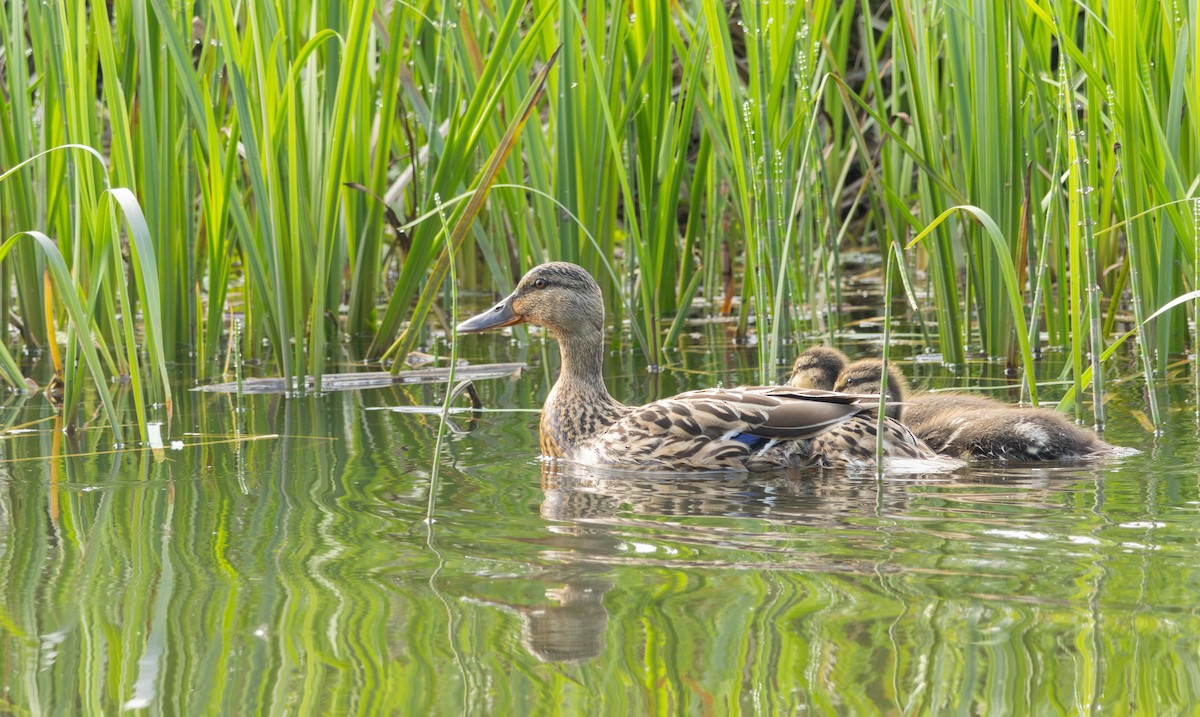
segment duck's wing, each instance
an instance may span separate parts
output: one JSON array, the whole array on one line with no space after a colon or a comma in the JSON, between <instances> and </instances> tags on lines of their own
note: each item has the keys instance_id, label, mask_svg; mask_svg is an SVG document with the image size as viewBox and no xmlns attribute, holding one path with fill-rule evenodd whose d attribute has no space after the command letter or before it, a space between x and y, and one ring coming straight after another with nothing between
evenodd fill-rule
<instances>
[{"instance_id":1,"label":"duck's wing","mask_svg":"<svg viewBox=\"0 0 1200 717\"><path fill-rule=\"evenodd\" d=\"M713 427L723 431L734 429L762 437L795 440L810 438L825 432L869 408L869 397L812 389L771 386L767 387L742 387L727 389L707 389L687 392L668 399L682 402L686 407L703 414Z\"/></svg>"},{"instance_id":2,"label":"duck's wing","mask_svg":"<svg viewBox=\"0 0 1200 717\"><path fill-rule=\"evenodd\" d=\"M859 402L860 396L775 387L696 390L639 407L593 438L578 460L590 464L665 470L741 470L750 465L761 469L764 465L791 466L806 463L811 453L808 439L826 432L866 410Z\"/></svg>"}]
</instances>

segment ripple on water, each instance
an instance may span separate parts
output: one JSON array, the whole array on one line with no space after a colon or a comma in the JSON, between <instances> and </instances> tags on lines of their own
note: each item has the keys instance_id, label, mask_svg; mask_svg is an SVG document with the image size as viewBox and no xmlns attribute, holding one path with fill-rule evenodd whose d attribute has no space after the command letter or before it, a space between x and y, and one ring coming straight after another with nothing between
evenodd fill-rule
<instances>
[{"instance_id":1,"label":"ripple on water","mask_svg":"<svg viewBox=\"0 0 1200 717\"><path fill-rule=\"evenodd\" d=\"M6 702L52 714L146 706L170 712L249 714L274 711L443 713L561 711L569 714L739 711L756 714L946 712L1191 713L1200 688L1196 657L1200 632L1200 451L1191 410L1175 410L1163 436L1149 438L1132 412L1144 409L1137 388L1117 383L1106 440L1142 451L1116 460L1034 465L979 463L948 473L913 474L802 470L771 475L667 477L550 467L536 460L536 414L485 412L448 439L433 483L435 416L364 409L374 406L439 404L438 387L414 386L310 399L247 398L245 412L232 411L228 397L181 392L172 436L186 444L178 451L104 453L97 433L68 438L48 431L8 437L0 475L0 629ZM748 377L746 350L679 356L687 369L648 375L633 365L613 365L615 391L630 401ZM536 348L521 379L481 385L486 405L518 410L540 406L554 359ZM233 442L235 420L239 436L278 435L274 440ZM44 417L30 406L13 425ZM915 379L929 386L931 366Z\"/></svg>"}]
</instances>

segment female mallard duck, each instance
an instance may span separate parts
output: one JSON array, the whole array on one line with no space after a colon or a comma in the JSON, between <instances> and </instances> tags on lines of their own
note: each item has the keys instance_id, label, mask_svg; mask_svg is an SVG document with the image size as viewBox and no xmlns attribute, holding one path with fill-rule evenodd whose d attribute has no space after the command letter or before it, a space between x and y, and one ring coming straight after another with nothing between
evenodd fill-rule
<instances>
[{"instance_id":1,"label":"female mallard duck","mask_svg":"<svg viewBox=\"0 0 1200 717\"><path fill-rule=\"evenodd\" d=\"M909 393L905 379L895 368L889 366L885 412L906 426L939 453L963 459L990 459L1032 461L1077 458L1115 450L1113 446L1102 441L1093 433L1071 423L1060 414L1052 410L1014 407L990 398L958 393ZM855 394L879 392L884 363L873 359L865 359L846 365L831 388L836 391ZM829 351L820 347L808 350Z\"/></svg>"},{"instance_id":2,"label":"female mallard duck","mask_svg":"<svg viewBox=\"0 0 1200 717\"><path fill-rule=\"evenodd\" d=\"M600 288L586 270L573 264L556 262L536 266L524 276L513 293L486 312L462 322L456 329L461 333L472 333L527 322L544 327L559 343L563 370L545 402L540 421L541 449L545 457L589 465L625 469L673 471L696 470L764 470L807 465L874 465L876 421L869 413L871 406L859 396L779 387L749 387L692 391L639 407L622 405L609 394L602 379L604 312ZM885 424L885 445L888 457L937 460L937 455L897 422Z\"/></svg>"}]
</instances>

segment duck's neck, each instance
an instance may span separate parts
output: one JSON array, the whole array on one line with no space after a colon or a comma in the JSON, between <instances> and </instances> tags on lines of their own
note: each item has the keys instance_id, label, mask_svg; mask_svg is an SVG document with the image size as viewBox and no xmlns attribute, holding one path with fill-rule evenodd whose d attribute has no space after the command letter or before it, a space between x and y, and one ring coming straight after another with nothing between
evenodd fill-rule
<instances>
[{"instance_id":1,"label":"duck's neck","mask_svg":"<svg viewBox=\"0 0 1200 717\"><path fill-rule=\"evenodd\" d=\"M590 394L594 397L613 401L604 383L603 376L603 334L595 330L558 338L562 367L556 387L568 386L575 392L582 394Z\"/></svg>"},{"instance_id":2,"label":"duck's neck","mask_svg":"<svg viewBox=\"0 0 1200 717\"><path fill-rule=\"evenodd\" d=\"M603 333L599 331L588 331L558 337L562 362L561 372L544 405L541 421L541 445L543 454L551 457L572 458L579 447L627 413L628 409L609 394L603 380Z\"/></svg>"}]
</instances>

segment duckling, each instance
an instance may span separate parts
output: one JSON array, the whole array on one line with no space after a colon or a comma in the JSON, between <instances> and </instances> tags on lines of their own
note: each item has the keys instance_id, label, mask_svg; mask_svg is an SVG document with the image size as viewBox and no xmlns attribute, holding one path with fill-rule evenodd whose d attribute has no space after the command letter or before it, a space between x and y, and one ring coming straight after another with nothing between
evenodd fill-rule
<instances>
[{"instance_id":1,"label":"duckling","mask_svg":"<svg viewBox=\"0 0 1200 717\"><path fill-rule=\"evenodd\" d=\"M586 269L570 263L552 262L531 269L513 292L488 311L462 322L456 329L461 333L473 333L526 322L544 327L559 343L563 368L545 402L540 420L540 446L546 458L608 468L664 471L713 470L766 470L809 465L874 465L875 419L861 396L776 386L696 390L638 407L623 405L610 395L603 381L604 311L600 288ZM938 461L937 455L896 421L885 423L888 457Z\"/></svg>"},{"instance_id":2,"label":"duckling","mask_svg":"<svg viewBox=\"0 0 1200 717\"><path fill-rule=\"evenodd\" d=\"M1010 408L1010 406L994 399L961 392L933 392L910 393L906 378L893 366L889 366L885 413L895 420L901 421L911 429L915 426L922 426L942 411L959 409L972 410L991 408ZM877 394L879 390L882 362L871 359L863 359L848 365L841 371L831 387L834 391L857 394Z\"/></svg>"},{"instance_id":3,"label":"duckling","mask_svg":"<svg viewBox=\"0 0 1200 717\"><path fill-rule=\"evenodd\" d=\"M849 361L848 357L839 350L822 346L813 346L801 353L794 363L791 376L787 384L794 387L831 391L839 375Z\"/></svg>"},{"instance_id":4,"label":"duckling","mask_svg":"<svg viewBox=\"0 0 1200 717\"><path fill-rule=\"evenodd\" d=\"M876 377L873 383L860 386L853 376L849 377L851 384L857 390L849 391L835 387L843 376L848 359L844 353L835 349L821 346L814 346L802 352L793 365L793 371L788 384L794 387L843 392L877 396L880 380ZM885 415L893 422L899 423L900 409L901 384L892 385L890 381L885 403ZM816 449L826 452L837 451L834 447L817 444ZM873 384L874 389L865 387ZM876 407L873 400L872 407Z\"/></svg>"},{"instance_id":5,"label":"duckling","mask_svg":"<svg viewBox=\"0 0 1200 717\"><path fill-rule=\"evenodd\" d=\"M865 359L848 364L841 370L834 383L833 391L857 394L873 394L878 395L882 386L882 375L883 361ZM892 366L888 366L888 379L885 397L885 414L894 420L900 421L902 413L902 402L908 394L907 385L901 373Z\"/></svg>"},{"instance_id":6,"label":"duckling","mask_svg":"<svg viewBox=\"0 0 1200 717\"><path fill-rule=\"evenodd\" d=\"M992 459L1022 461L1033 461L1077 458L1113 450L1113 446L1102 441L1092 432L1074 425L1054 410L1015 407L990 398L956 393L917 393L909 396L905 378L893 367L888 367L888 403L895 401L896 413L892 414L890 404L887 413L901 421L939 453L965 459ZM865 359L849 364L840 375L833 389L849 393L878 393L883 369L882 361Z\"/></svg>"}]
</instances>

